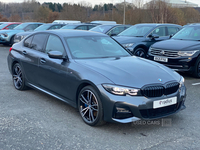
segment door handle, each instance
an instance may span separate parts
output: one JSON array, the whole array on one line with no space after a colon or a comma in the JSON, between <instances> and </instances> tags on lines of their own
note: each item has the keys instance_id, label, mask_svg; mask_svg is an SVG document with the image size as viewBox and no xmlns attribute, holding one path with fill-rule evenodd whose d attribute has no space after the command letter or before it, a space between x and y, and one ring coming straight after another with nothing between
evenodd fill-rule
<instances>
[{"instance_id":1,"label":"door handle","mask_svg":"<svg viewBox=\"0 0 200 150\"><path fill-rule=\"evenodd\" d=\"M40 59L41 64L43 64L47 61L43 58Z\"/></svg>"},{"instance_id":2,"label":"door handle","mask_svg":"<svg viewBox=\"0 0 200 150\"><path fill-rule=\"evenodd\" d=\"M28 53L25 51L22 52L24 56L25 55Z\"/></svg>"}]
</instances>

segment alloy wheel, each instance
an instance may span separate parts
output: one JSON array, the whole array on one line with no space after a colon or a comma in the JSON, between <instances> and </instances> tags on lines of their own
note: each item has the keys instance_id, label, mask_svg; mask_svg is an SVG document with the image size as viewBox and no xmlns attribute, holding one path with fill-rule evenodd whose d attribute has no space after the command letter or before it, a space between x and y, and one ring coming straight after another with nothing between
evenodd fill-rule
<instances>
[{"instance_id":1,"label":"alloy wheel","mask_svg":"<svg viewBox=\"0 0 200 150\"><path fill-rule=\"evenodd\" d=\"M13 78L14 86L18 89L20 89L23 85L22 71L19 65L16 65L13 70Z\"/></svg>"},{"instance_id":2,"label":"alloy wheel","mask_svg":"<svg viewBox=\"0 0 200 150\"><path fill-rule=\"evenodd\" d=\"M80 113L84 121L89 124L94 123L98 117L99 113L99 107L97 98L94 93L90 90L84 90L81 94L79 99L80 103Z\"/></svg>"}]
</instances>

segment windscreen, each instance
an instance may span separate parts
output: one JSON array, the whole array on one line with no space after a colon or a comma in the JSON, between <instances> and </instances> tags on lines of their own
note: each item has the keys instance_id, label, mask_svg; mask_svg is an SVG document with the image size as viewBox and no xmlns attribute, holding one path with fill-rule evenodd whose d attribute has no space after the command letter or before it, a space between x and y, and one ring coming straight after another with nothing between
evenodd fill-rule
<instances>
[{"instance_id":1,"label":"windscreen","mask_svg":"<svg viewBox=\"0 0 200 150\"><path fill-rule=\"evenodd\" d=\"M173 39L188 40L200 40L200 26L189 26L185 27L174 35L172 38Z\"/></svg>"},{"instance_id":2,"label":"windscreen","mask_svg":"<svg viewBox=\"0 0 200 150\"><path fill-rule=\"evenodd\" d=\"M60 29L74 29L78 26L74 25L67 25L65 26L64 26Z\"/></svg>"},{"instance_id":3,"label":"windscreen","mask_svg":"<svg viewBox=\"0 0 200 150\"><path fill-rule=\"evenodd\" d=\"M111 38L109 37L103 37L95 36L93 37L88 36L84 37L75 37L65 38L65 40L68 46L73 57L76 58L80 59L83 58L99 58L116 57L121 57L130 56L130 54L121 46Z\"/></svg>"},{"instance_id":4,"label":"windscreen","mask_svg":"<svg viewBox=\"0 0 200 150\"><path fill-rule=\"evenodd\" d=\"M24 24L21 24L15 27L14 29L17 30L22 30L29 24L26 23L22 23Z\"/></svg>"},{"instance_id":5,"label":"windscreen","mask_svg":"<svg viewBox=\"0 0 200 150\"><path fill-rule=\"evenodd\" d=\"M2 29L8 25L9 24L1 24L0 27L0 29Z\"/></svg>"},{"instance_id":6,"label":"windscreen","mask_svg":"<svg viewBox=\"0 0 200 150\"><path fill-rule=\"evenodd\" d=\"M45 24L46 25L42 25L36 28L34 31L43 31L48 29L51 25Z\"/></svg>"},{"instance_id":7,"label":"windscreen","mask_svg":"<svg viewBox=\"0 0 200 150\"><path fill-rule=\"evenodd\" d=\"M113 25L103 25L101 26L102 25L95 27L91 29L90 30L90 31L94 31L102 33L105 33L113 27Z\"/></svg>"}]
</instances>

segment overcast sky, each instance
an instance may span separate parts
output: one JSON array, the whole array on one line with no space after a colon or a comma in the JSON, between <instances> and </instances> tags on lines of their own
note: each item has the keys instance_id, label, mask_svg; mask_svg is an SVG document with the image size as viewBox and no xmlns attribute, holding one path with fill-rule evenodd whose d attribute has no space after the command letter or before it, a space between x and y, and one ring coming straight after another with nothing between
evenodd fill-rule
<instances>
[{"instance_id":1,"label":"overcast sky","mask_svg":"<svg viewBox=\"0 0 200 150\"><path fill-rule=\"evenodd\" d=\"M73 3L77 3L82 1L91 3L94 7L95 4L106 3L117 3L125 1L123 0L36 0L41 3L45 2L60 3L65 3L63 2L68 3L66 2L70 3L69 2ZM25 0L1 0L1 2L9 3L12 2L22 2ZM187 0L187 1L198 4L200 8L200 0ZM132 2L135 0L125 0L128 2ZM142 0L145 2L149 1L151 0ZM182 0L184 1L186 0Z\"/></svg>"}]
</instances>

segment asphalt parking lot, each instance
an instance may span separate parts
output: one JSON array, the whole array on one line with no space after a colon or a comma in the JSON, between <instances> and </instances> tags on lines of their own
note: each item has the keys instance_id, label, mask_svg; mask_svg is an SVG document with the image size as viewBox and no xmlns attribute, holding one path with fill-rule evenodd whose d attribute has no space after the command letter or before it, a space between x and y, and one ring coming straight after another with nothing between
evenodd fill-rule
<instances>
[{"instance_id":1,"label":"asphalt parking lot","mask_svg":"<svg viewBox=\"0 0 200 150\"><path fill-rule=\"evenodd\" d=\"M100 127L90 127L83 122L77 110L70 106L58 100L39 91L31 89L24 91L17 91L12 84L12 78L8 70L7 63L7 56L9 51L9 47L0 46L0 150L19 150L46 149L50 150L71 149L116 149L149 150L192 149L200 150L200 114L200 80L192 77L186 74L181 74L184 76L187 89L186 109L170 117L162 119L150 121L143 121L126 124L118 124L108 123Z\"/></svg>"}]
</instances>

